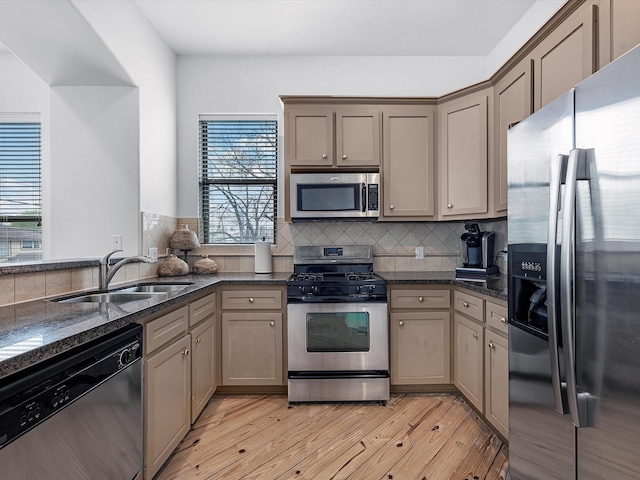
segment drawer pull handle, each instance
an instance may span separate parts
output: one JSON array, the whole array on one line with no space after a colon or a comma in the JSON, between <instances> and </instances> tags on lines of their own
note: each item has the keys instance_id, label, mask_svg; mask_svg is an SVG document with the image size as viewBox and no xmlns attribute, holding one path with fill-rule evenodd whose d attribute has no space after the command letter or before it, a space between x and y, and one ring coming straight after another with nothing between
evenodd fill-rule
<instances>
[{"instance_id":1,"label":"drawer pull handle","mask_svg":"<svg viewBox=\"0 0 640 480\"><path fill-rule=\"evenodd\" d=\"M400 327L404 326L404 321L400 321L399 324L399 326L402 326Z\"/></svg>"},{"instance_id":2,"label":"drawer pull handle","mask_svg":"<svg viewBox=\"0 0 640 480\"><path fill-rule=\"evenodd\" d=\"M189 354L189 349L185 349L183 352L184 357L185 356L188 356Z\"/></svg>"},{"instance_id":3,"label":"drawer pull handle","mask_svg":"<svg viewBox=\"0 0 640 480\"><path fill-rule=\"evenodd\" d=\"M323 154L322 157L323 159L327 159L327 154Z\"/></svg>"},{"instance_id":4,"label":"drawer pull handle","mask_svg":"<svg viewBox=\"0 0 640 480\"><path fill-rule=\"evenodd\" d=\"M501 317L500 320L504 325L505 323L506 325L507 321L505 317Z\"/></svg>"},{"instance_id":5,"label":"drawer pull handle","mask_svg":"<svg viewBox=\"0 0 640 480\"><path fill-rule=\"evenodd\" d=\"M422 296L418 297L418 301L422 303L423 301L424 303L424 298L425 297Z\"/></svg>"},{"instance_id":6,"label":"drawer pull handle","mask_svg":"<svg viewBox=\"0 0 640 480\"><path fill-rule=\"evenodd\" d=\"M466 308L470 307L469 306L468 302L464 301L466 302L463 302L463 306Z\"/></svg>"},{"instance_id":7,"label":"drawer pull handle","mask_svg":"<svg viewBox=\"0 0 640 480\"><path fill-rule=\"evenodd\" d=\"M490 349L491 347L492 349L495 348L495 345L491 340L488 345Z\"/></svg>"},{"instance_id":8,"label":"drawer pull handle","mask_svg":"<svg viewBox=\"0 0 640 480\"><path fill-rule=\"evenodd\" d=\"M478 339L479 337L477 333L473 333L473 337L474 339Z\"/></svg>"},{"instance_id":9,"label":"drawer pull handle","mask_svg":"<svg viewBox=\"0 0 640 480\"><path fill-rule=\"evenodd\" d=\"M274 321L270 321L270 326L275 326L275 322Z\"/></svg>"},{"instance_id":10,"label":"drawer pull handle","mask_svg":"<svg viewBox=\"0 0 640 480\"><path fill-rule=\"evenodd\" d=\"M393 210L395 208L394 205L390 205L389 209L390 207L390 210Z\"/></svg>"},{"instance_id":11,"label":"drawer pull handle","mask_svg":"<svg viewBox=\"0 0 640 480\"><path fill-rule=\"evenodd\" d=\"M249 301L250 303L254 303L254 299L253 297L249 297Z\"/></svg>"},{"instance_id":12,"label":"drawer pull handle","mask_svg":"<svg viewBox=\"0 0 640 480\"><path fill-rule=\"evenodd\" d=\"M343 159L347 159L347 155L345 153L342 157Z\"/></svg>"},{"instance_id":13,"label":"drawer pull handle","mask_svg":"<svg viewBox=\"0 0 640 480\"><path fill-rule=\"evenodd\" d=\"M450 209L454 206L451 204L447 204L447 208Z\"/></svg>"}]
</instances>

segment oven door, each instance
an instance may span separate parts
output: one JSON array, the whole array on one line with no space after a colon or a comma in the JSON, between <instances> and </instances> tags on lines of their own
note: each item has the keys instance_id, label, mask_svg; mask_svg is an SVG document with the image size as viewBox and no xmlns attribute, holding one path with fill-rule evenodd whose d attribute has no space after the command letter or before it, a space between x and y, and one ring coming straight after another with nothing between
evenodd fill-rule
<instances>
[{"instance_id":1,"label":"oven door","mask_svg":"<svg viewBox=\"0 0 640 480\"><path fill-rule=\"evenodd\" d=\"M288 305L288 371L323 372L354 371L389 371L387 303L297 303Z\"/></svg>"}]
</instances>

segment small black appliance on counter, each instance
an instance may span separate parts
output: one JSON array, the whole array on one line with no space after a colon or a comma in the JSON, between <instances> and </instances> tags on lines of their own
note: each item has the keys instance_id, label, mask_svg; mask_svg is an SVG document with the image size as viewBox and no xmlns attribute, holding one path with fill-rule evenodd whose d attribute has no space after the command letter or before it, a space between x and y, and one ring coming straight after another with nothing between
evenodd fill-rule
<instances>
[{"instance_id":1,"label":"small black appliance on counter","mask_svg":"<svg viewBox=\"0 0 640 480\"><path fill-rule=\"evenodd\" d=\"M463 266L456 268L456 278L484 281L487 276L499 274L499 269L494 263L494 244L495 236L493 232L481 232L478 224L474 222L465 222L465 233L460 236L460 248Z\"/></svg>"}]
</instances>

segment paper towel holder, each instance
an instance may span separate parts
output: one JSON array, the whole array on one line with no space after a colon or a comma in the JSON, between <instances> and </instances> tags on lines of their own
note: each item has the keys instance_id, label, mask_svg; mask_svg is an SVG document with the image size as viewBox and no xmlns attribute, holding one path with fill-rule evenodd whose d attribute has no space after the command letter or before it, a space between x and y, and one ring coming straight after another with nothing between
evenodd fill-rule
<instances>
[{"instance_id":1,"label":"paper towel holder","mask_svg":"<svg viewBox=\"0 0 640 480\"><path fill-rule=\"evenodd\" d=\"M254 260L255 270L254 268L256 274L272 274L271 242L266 242L266 237L262 236L262 242L258 241L255 244L255 251Z\"/></svg>"}]
</instances>

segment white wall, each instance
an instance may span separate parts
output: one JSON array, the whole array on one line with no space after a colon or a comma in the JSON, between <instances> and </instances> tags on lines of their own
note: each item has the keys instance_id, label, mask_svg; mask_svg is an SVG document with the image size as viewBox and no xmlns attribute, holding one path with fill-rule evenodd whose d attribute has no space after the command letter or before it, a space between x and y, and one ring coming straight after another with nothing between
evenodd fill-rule
<instances>
[{"instance_id":1,"label":"white wall","mask_svg":"<svg viewBox=\"0 0 640 480\"><path fill-rule=\"evenodd\" d=\"M486 79L478 77L484 72L485 57L249 57L215 57L179 56L178 61L178 217L198 217L197 123L199 113L278 113L280 117L280 134L283 135L282 110L279 95L387 96L438 96ZM278 211L283 211L281 204Z\"/></svg>"},{"instance_id":2,"label":"white wall","mask_svg":"<svg viewBox=\"0 0 640 480\"><path fill-rule=\"evenodd\" d=\"M176 85L176 56L160 37L133 1L94 0L90 2L73 0L73 4L110 49L139 89L140 105L140 210L176 217L177 191L176 172L177 168Z\"/></svg>"},{"instance_id":3,"label":"white wall","mask_svg":"<svg viewBox=\"0 0 640 480\"><path fill-rule=\"evenodd\" d=\"M138 255L141 219L138 194L139 176L138 160L139 144L139 106L138 89L134 87L74 87L51 87L51 117L56 120L51 125L51 191L50 197L52 233L51 240L51 256L56 259L86 257L95 257L110 251L112 246L112 235L122 235L124 255Z\"/></svg>"}]
</instances>

